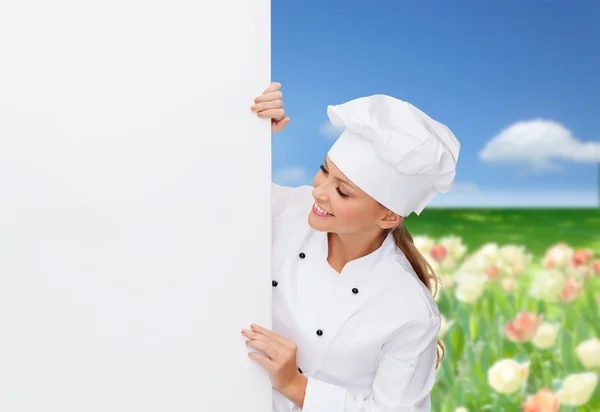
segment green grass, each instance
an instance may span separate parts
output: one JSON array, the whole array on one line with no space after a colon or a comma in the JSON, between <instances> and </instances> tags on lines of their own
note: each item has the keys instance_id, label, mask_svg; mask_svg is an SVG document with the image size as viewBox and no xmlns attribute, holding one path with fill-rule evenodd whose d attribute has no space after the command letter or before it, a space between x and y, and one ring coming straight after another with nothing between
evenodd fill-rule
<instances>
[{"instance_id":1,"label":"green grass","mask_svg":"<svg viewBox=\"0 0 600 412\"><path fill-rule=\"evenodd\" d=\"M600 208L561 209L557 208L467 209L451 208L447 209L431 208L423 211L420 216L413 215L406 219L406 226L412 235L425 235L435 238L451 234L460 236L471 253L484 243L493 242L500 244L514 244L525 245L528 251L536 257L542 257L548 247L559 242L564 242L575 248L591 248L600 253Z\"/></svg>"}]
</instances>

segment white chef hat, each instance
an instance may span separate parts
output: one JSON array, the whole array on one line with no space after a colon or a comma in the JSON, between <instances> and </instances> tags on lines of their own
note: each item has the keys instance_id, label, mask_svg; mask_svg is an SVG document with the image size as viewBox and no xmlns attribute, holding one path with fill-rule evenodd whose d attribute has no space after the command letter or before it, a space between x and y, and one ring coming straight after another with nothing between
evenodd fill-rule
<instances>
[{"instance_id":1,"label":"white chef hat","mask_svg":"<svg viewBox=\"0 0 600 412\"><path fill-rule=\"evenodd\" d=\"M342 104L328 106L327 111L331 123L335 126L343 126L344 130L328 152L329 157L338 168L363 191L387 208L402 216L408 216L412 211L419 215L424 208L437 194L449 191L454 180L460 145L453 133L444 125L432 119L411 104L389 96L379 94L352 100Z\"/></svg>"}]
</instances>

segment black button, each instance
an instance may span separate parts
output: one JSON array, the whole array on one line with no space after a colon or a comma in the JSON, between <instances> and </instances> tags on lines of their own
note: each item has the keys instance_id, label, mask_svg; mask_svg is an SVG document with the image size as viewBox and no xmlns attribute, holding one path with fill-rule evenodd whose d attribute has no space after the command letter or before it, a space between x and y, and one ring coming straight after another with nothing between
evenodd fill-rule
<instances>
[{"instance_id":1,"label":"black button","mask_svg":"<svg viewBox=\"0 0 600 412\"><path fill-rule=\"evenodd\" d=\"M322 336L323 334L322 330L317 330L317 332L316 332L318 336Z\"/></svg>"},{"instance_id":2,"label":"black button","mask_svg":"<svg viewBox=\"0 0 600 412\"><path fill-rule=\"evenodd\" d=\"M278 282L274 280L273 279L272 284L273 287L277 287L278 283Z\"/></svg>"},{"instance_id":3,"label":"black button","mask_svg":"<svg viewBox=\"0 0 600 412\"><path fill-rule=\"evenodd\" d=\"M306 257L305 253L300 253L299 256L300 258L304 259Z\"/></svg>"},{"instance_id":4,"label":"black button","mask_svg":"<svg viewBox=\"0 0 600 412\"><path fill-rule=\"evenodd\" d=\"M358 294L358 292L359 292L357 288L353 288L352 291L354 294Z\"/></svg>"},{"instance_id":5,"label":"black button","mask_svg":"<svg viewBox=\"0 0 600 412\"><path fill-rule=\"evenodd\" d=\"M303 373L301 369L299 367L298 370L300 373Z\"/></svg>"}]
</instances>

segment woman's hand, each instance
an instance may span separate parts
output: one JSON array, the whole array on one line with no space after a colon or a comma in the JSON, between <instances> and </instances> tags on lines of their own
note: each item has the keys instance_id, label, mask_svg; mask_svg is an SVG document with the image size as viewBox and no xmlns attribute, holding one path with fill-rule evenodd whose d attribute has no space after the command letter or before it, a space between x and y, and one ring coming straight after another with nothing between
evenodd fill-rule
<instances>
[{"instance_id":1,"label":"woman's hand","mask_svg":"<svg viewBox=\"0 0 600 412\"><path fill-rule=\"evenodd\" d=\"M295 403L301 405L303 404L304 396L304 392L306 388L306 378L298 371L296 360L297 347L294 343L271 331L258 325L251 325L251 330L243 329L241 334L248 338L246 342L247 346L257 349L266 355L251 352L247 355L265 368L269 375L273 388Z\"/></svg>"},{"instance_id":2,"label":"woman's hand","mask_svg":"<svg viewBox=\"0 0 600 412\"><path fill-rule=\"evenodd\" d=\"M255 105L251 106L251 110L257 113L257 116L264 118L271 118L271 128L272 132L277 132L282 131L290 120L290 118L285 116L282 99L281 84L273 81L271 85L266 89L261 96L256 97L254 100Z\"/></svg>"}]
</instances>

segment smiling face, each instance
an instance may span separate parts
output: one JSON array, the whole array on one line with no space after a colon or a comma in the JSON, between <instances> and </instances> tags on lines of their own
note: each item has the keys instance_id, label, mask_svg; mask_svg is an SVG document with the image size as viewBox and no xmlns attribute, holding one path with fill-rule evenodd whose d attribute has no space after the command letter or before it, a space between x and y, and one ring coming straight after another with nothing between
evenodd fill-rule
<instances>
[{"instance_id":1,"label":"smiling face","mask_svg":"<svg viewBox=\"0 0 600 412\"><path fill-rule=\"evenodd\" d=\"M324 164L314 178L313 184L314 188L312 193L315 201L308 220L310 226L316 230L342 234L356 234L392 228L400 222L401 217L387 209L352 183L336 166L326 155Z\"/></svg>"}]
</instances>

